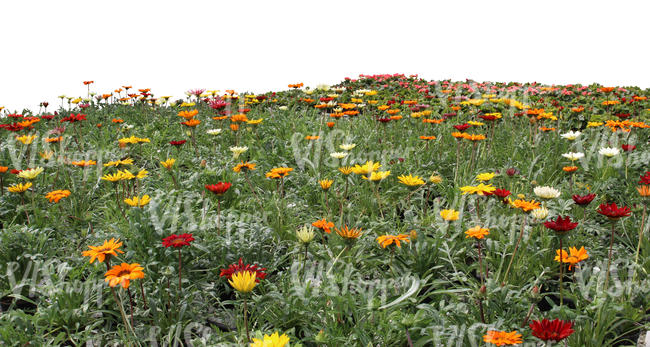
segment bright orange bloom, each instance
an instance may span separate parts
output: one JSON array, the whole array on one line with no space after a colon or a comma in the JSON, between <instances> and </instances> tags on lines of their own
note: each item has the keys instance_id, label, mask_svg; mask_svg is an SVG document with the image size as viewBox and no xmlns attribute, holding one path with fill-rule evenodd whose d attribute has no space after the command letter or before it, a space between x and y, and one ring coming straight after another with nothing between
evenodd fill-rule
<instances>
[{"instance_id":1,"label":"bright orange bloom","mask_svg":"<svg viewBox=\"0 0 650 347\"><path fill-rule=\"evenodd\" d=\"M56 190L46 194L45 197L46 198L51 202L58 203L62 198L66 198L72 193L68 190Z\"/></svg>"},{"instance_id":2,"label":"bright orange bloom","mask_svg":"<svg viewBox=\"0 0 650 347\"><path fill-rule=\"evenodd\" d=\"M394 243L396 244L396 246L401 248L401 246L400 242L402 241L406 242L410 242L409 235L404 234L400 234L395 236L393 235L386 235L380 236L376 239L382 248L385 248L390 245Z\"/></svg>"},{"instance_id":3,"label":"bright orange bloom","mask_svg":"<svg viewBox=\"0 0 650 347\"><path fill-rule=\"evenodd\" d=\"M119 249L122 245L122 242L113 238L109 241L104 241L103 245L95 247L96 246L87 246L91 249L83 252L82 255L90 257L90 263L93 263L96 258L100 262L104 262L105 258L112 256L117 256L116 252L121 253L125 253Z\"/></svg>"},{"instance_id":4,"label":"bright orange bloom","mask_svg":"<svg viewBox=\"0 0 650 347\"><path fill-rule=\"evenodd\" d=\"M105 282L109 282L109 286L114 287L120 284L124 289L128 289L131 280L144 278L143 268L137 263L130 264L126 263L121 263L123 264L113 266L112 268L105 273Z\"/></svg>"},{"instance_id":5,"label":"bright orange bloom","mask_svg":"<svg viewBox=\"0 0 650 347\"><path fill-rule=\"evenodd\" d=\"M513 345L522 343L522 335L517 333L517 331L508 332L502 331L497 331L489 330L483 337L484 342L491 343L497 346Z\"/></svg>"},{"instance_id":6,"label":"bright orange bloom","mask_svg":"<svg viewBox=\"0 0 650 347\"><path fill-rule=\"evenodd\" d=\"M574 172L578 170L578 167L576 166L567 166L562 169L566 172L570 173Z\"/></svg>"},{"instance_id":7,"label":"bright orange bloom","mask_svg":"<svg viewBox=\"0 0 650 347\"><path fill-rule=\"evenodd\" d=\"M200 125L201 121L196 119L190 119L184 122L182 122L180 123L189 127L196 127L199 123Z\"/></svg>"},{"instance_id":8,"label":"bright orange bloom","mask_svg":"<svg viewBox=\"0 0 650 347\"><path fill-rule=\"evenodd\" d=\"M249 120L245 114L235 114L230 117L231 122L245 122Z\"/></svg>"},{"instance_id":9,"label":"bright orange bloom","mask_svg":"<svg viewBox=\"0 0 650 347\"><path fill-rule=\"evenodd\" d=\"M304 138L307 140L316 140L320 139L320 136L313 135L309 135Z\"/></svg>"},{"instance_id":10,"label":"bright orange bloom","mask_svg":"<svg viewBox=\"0 0 650 347\"><path fill-rule=\"evenodd\" d=\"M464 138L471 141L476 141L485 140L486 138L486 136L481 134L470 134L464 133L463 139Z\"/></svg>"},{"instance_id":11,"label":"bright orange bloom","mask_svg":"<svg viewBox=\"0 0 650 347\"><path fill-rule=\"evenodd\" d=\"M239 125L235 123L231 123L233 124L230 124L230 127L232 131L238 131L239 129Z\"/></svg>"},{"instance_id":12,"label":"bright orange bloom","mask_svg":"<svg viewBox=\"0 0 650 347\"><path fill-rule=\"evenodd\" d=\"M325 218L324 219L313 222L312 225L313 226L317 228L321 229L327 233L331 233L331 228L334 228L334 224L331 222L327 222Z\"/></svg>"},{"instance_id":13,"label":"bright orange bloom","mask_svg":"<svg viewBox=\"0 0 650 347\"><path fill-rule=\"evenodd\" d=\"M489 229L485 228L482 228L478 225L474 227L469 229L465 232L466 236L466 238L468 238L472 237L478 239L482 239L489 234Z\"/></svg>"},{"instance_id":14,"label":"bright orange bloom","mask_svg":"<svg viewBox=\"0 0 650 347\"><path fill-rule=\"evenodd\" d=\"M52 138L47 138L44 140L48 143L56 143L62 141L63 137L61 136Z\"/></svg>"},{"instance_id":15,"label":"bright orange bloom","mask_svg":"<svg viewBox=\"0 0 650 347\"><path fill-rule=\"evenodd\" d=\"M356 239L362 235L361 230L362 232L362 229L352 228L350 229L346 224L345 226L340 228L335 228L337 234L345 239L352 240Z\"/></svg>"},{"instance_id":16,"label":"bright orange bloom","mask_svg":"<svg viewBox=\"0 0 650 347\"><path fill-rule=\"evenodd\" d=\"M422 136L418 137L422 140L427 140L425 141L434 140L436 139L436 136Z\"/></svg>"},{"instance_id":17,"label":"bright orange bloom","mask_svg":"<svg viewBox=\"0 0 650 347\"><path fill-rule=\"evenodd\" d=\"M178 114L178 116L185 118L187 120L193 119L198 113L199 111L196 109L192 110L186 111L180 111Z\"/></svg>"},{"instance_id":18,"label":"bright orange bloom","mask_svg":"<svg viewBox=\"0 0 650 347\"><path fill-rule=\"evenodd\" d=\"M646 185L642 185L637 187L638 193L639 191L640 196L645 197L650 197L650 186Z\"/></svg>"},{"instance_id":19,"label":"bright orange bloom","mask_svg":"<svg viewBox=\"0 0 650 347\"><path fill-rule=\"evenodd\" d=\"M274 168L270 170L270 171L266 173L266 177L275 179L280 178L286 177L292 170L293 172L293 168L283 167L279 167L281 168Z\"/></svg>"},{"instance_id":20,"label":"bright orange bloom","mask_svg":"<svg viewBox=\"0 0 650 347\"><path fill-rule=\"evenodd\" d=\"M540 208L541 203L534 201L536 200L527 201L518 199L511 203L513 207L521 209L525 212L528 212L532 210Z\"/></svg>"},{"instance_id":21,"label":"bright orange bloom","mask_svg":"<svg viewBox=\"0 0 650 347\"><path fill-rule=\"evenodd\" d=\"M96 165L96 161L92 160L84 160L80 161L74 161L70 162L70 164L75 166L82 167L86 167Z\"/></svg>"},{"instance_id":22,"label":"bright orange bloom","mask_svg":"<svg viewBox=\"0 0 650 347\"><path fill-rule=\"evenodd\" d=\"M256 164L254 163L245 162L244 164L243 160L240 164L236 165L233 169L233 171L237 173L251 171L256 169Z\"/></svg>"}]
</instances>

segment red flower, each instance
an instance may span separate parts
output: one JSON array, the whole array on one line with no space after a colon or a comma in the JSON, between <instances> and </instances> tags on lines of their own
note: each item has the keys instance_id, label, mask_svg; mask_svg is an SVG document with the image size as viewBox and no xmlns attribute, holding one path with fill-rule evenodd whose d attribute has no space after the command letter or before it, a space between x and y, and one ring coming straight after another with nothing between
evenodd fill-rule
<instances>
[{"instance_id":1,"label":"red flower","mask_svg":"<svg viewBox=\"0 0 650 347\"><path fill-rule=\"evenodd\" d=\"M232 185L231 183L227 182L218 182L217 184L207 185L205 185L205 188L213 193L217 195L221 195L227 192L228 190Z\"/></svg>"},{"instance_id":2,"label":"red flower","mask_svg":"<svg viewBox=\"0 0 650 347\"><path fill-rule=\"evenodd\" d=\"M0 128L1 127L9 131L15 132L18 131L22 130L24 128L23 126L19 124L14 122L15 123L7 124L0 124Z\"/></svg>"},{"instance_id":3,"label":"red flower","mask_svg":"<svg viewBox=\"0 0 650 347\"><path fill-rule=\"evenodd\" d=\"M596 196L596 194L588 194L583 196L577 195L573 195L572 197L574 201L577 205L584 206L588 205L589 204L593 201Z\"/></svg>"},{"instance_id":4,"label":"red flower","mask_svg":"<svg viewBox=\"0 0 650 347\"><path fill-rule=\"evenodd\" d=\"M640 177L641 181L639 181L639 184L650 185L650 171L646 171L645 175L644 175Z\"/></svg>"},{"instance_id":5,"label":"red flower","mask_svg":"<svg viewBox=\"0 0 650 347\"><path fill-rule=\"evenodd\" d=\"M44 115L39 118L46 120L50 120L54 118L54 115Z\"/></svg>"},{"instance_id":6,"label":"red flower","mask_svg":"<svg viewBox=\"0 0 650 347\"><path fill-rule=\"evenodd\" d=\"M529 325L532 331L533 336L545 341L552 340L558 342L566 338L571 335L574 331L572 328L574 322L568 321L564 321L557 319L550 321L548 319L544 319L541 321L534 321Z\"/></svg>"},{"instance_id":7,"label":"red flower","mask_svg":"<svg viewBox=\"0 0 650 347\"><path fill-rule=\"evenodd\" d=\"M244 271L248 271L256 273L256 282L259 283L259 280L263 279L267 276L265 272L266 268L258 268L258 264L252 265L248 264L244 265L241 257L238 263L232 264L226 269L221 269L220 277L225 277L230 280L232 276L236 273Z\"/></svg>"},{"instance_id":8,"label":"red flower","mask_svg":"<svg viewBox=\"0 0 650 347\"><path fill-rule=\"evenodd\" d=\"M492 193L495 195L501 198L505 198L509 196L511 193L510 191L503 189L498 188Z\"/></svg>"},{"instance_id":9,"label":"red flower","mask_svg":"<svg viewBox=\"0 0 650 347\"><path fill-rule=\"evenodd\" d=\"M84 114L78 114L76 115L72 114L68 117L66 117L60 120L60 122L68 122L72 123L80 121L86 120L86 115Z\"/></svg>"},{"instance_id":10,"label":"red flower","mask_svg":"<svg viewBox=\"0 0 650 347\"><path fill-rule=\"evenodd\" d=\"M467 123L463 123L465 124L457 125L452 126L460 132L463 132L468 129L471 125Z\"/></svg>"},{"instance_id":11,"label":"red flower","mask_svg":"<svg viewBox=\"0 0 650 347\"><path fill-rule=\"evenodd\" d=\"M635 150L636 148L636 146L634 145L624 144L621 147L625 152L629 152Z\"/></svg>"},{"instance_id":12,"label":"red flower","mask_svg":"<svg viewBox=\"0 0 650 347\"><path fill-rule=\"evenodd\" d=\"M192 235L193 234L189 234L185 233L187 234L181 234L179 235L173 234L163 239L162 244L167 248L171 246L171 247L178 248L184 246L189 246L191 242L195 240Z\"/></svg>"},{"instance_id":13,"label":"red flower","mask_svg":"<svg viewBox=\"0 0 650 347\"><path fill-rule=\"evenodd\" d=\"M507 174L510 178L511 177L518 174L520 172L515 168L510 168L506 170L506 176Z\"/></svg>"},{"instance_id":14,"label":"red flower","mask_svg":"<svg viewBox=\"0 0 650 347\"><path fill-rule=\"evenodd\" d=\"M376 120L382 123L387 123L391 121L391 118L390 117L382 118L377 117Z\"/></svg>"},{"instance_id":15,"label":"red flower","mask_svg":"<svg viewBox=\"0 0 650 347\"><path fill-rule=\"evenodd\" d=\"M616 220L620 218L630 216L631 211L628 207L624 206L619 208L615 202L611 204L601 204L597 212L605 216L611 220Z\"/></svg>"},{"instance_id":16,"label":"red flower","mask_svg":"<svg viewBox=\"0 0 650 347\"><path fill-rule=\"evenodd\" d=\"M169 143L172 145L176 146L180 146L186 143L188 141L186 140L181 140L179 141L170 141Z\"/></svg>"},{"instance_id":17,"label":"red flower","mask_svg":"<svg viewBox=\"0 0 650 347\"><path fill-rule=\"evenodd\" d=\"M572 223L569 216L567 216L564 218L559 215L555 221L548 221L543 224L548 228L553 230L558 233L563 234L577 227L578 223Z\"/></svg>"}]
</instances>

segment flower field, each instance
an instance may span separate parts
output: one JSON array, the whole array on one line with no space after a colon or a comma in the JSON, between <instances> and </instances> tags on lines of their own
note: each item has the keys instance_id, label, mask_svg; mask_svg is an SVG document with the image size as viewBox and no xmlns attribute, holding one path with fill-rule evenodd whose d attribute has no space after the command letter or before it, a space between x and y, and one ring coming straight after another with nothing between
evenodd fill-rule
<instances>
[{"instance_id":1,"label":"flower field","mask_svg":"<svg viewBox=\"0 0 650 347\"><path fill-rule=\"evenodd\" d=\"M93 81L83 81L87 94L43 103L38 111L1 111L0 194L0 346L361 346L634 346L650 327L650 247L647 206L650 193L650 92L634 87L438 81L396 74L350 77L335 85L308 89L301 83L289 84L286 90L257 94L199 89L188 91L183 99L159 95L155 90L121 86L112 91L95 90Z\"/></svg>"}]
</instances>

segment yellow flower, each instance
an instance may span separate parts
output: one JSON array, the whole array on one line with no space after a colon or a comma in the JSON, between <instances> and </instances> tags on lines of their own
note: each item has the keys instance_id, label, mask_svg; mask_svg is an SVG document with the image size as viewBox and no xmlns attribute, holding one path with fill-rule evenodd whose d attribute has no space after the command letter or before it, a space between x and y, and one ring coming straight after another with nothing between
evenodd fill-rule
<instances>
[{"instance_id":1,"label":"yellow flower","mask_svg":"<svg viewBox=\"0 0 650 347\"><path fill-rule=\"evenodd\" d=\"M379 171L377 172L371 172L370 177L364 176L361 178L375 182L378 182L384 179L390 175L390 171Z\"/></svg>"},{"instance_id":2,"label":"yellow flower","mask_svg":"<svg viewBox=\"0 0 650 347\"><path fill-rule=\"evenodd\" d=\"M408 186L416 186L420 185L425 184L425 182L421 177L417 176L412 176L410 173L408 176L404 175L400 176L398 176L398 181L399 179L400 183L404 184Z\"/></svg>"},{"instance_id":3,"label":"yellow flower","mask_svg":"<svg viewBox=\"0 0 650 347\"><path fill-rule=\"evenodd\" d=\"M588 121L587 128L592 127L596 127L600 126L604 124L603 122L589 122Z\"/></svg>"},{"instance_id":4,"label":"yellow flower","mask_svg":"<svg viewBox=\"0 0 650 347\"><path fill-rule=\"evenodd\" d=\"M32 186L32 182L28 182L24 184L21 183L15 184L11 186L8 187L9 192L16 193L22 193L24 192Z\"/></svg>"},{"instance_id":5,"label":"yellow flower","mask_svg":"<svg viewBox=\"0 0 650 347\"><path fill-rule=\"evenodd\" d=\"M296 231L296 235L299 241L303 243L308 243L312 241L315 236L315 234L311 225L306 225Z\"/></svg>"},{"instance_id":6,"label":"yellow flower","mask_svg":"<svg viewBox=\"0 0 650 347\"><path fill-rule=\"evenodd\" d=\"M323 179L325 180L319 180L318 182L323 190L328 190L331 186L333 184L333 180L327 179Z\"/></svg>"},{"instance_id":7,"label":"yellow flower","mask_svg":"<svg viewBox=\"0 0 650 347\"><path fill-rule=\"evenodd\" d=\"M175 160L174 158L170 158L165 161L161 161L160 164L165 168L168 170L171 170L175 162Z\"/></svg>"},{"instance_id":8,"label":"yellow flower","mask_svg":"<svg viewBox=\"0 0 650 347\"><path fill-rule=\"evenodd\" d=\"M433 173L429 178L429 182L430 182L434 184L438 184L442 182L443 178L439 175L435 173Z\"/></svg>"},{"instance_id":9,"label":"yellow flower","mask_svg":"<svg viewBox=\"0 0 650 347\"><path fill-rule=\"evenodd\" d=\"M35 178L41 173L45 170L41 166L37 168L26 170L22 170L19 174L18 172L18 177L25 179L31 180Z\"/></svg>"},{"instance_id":10,"label":"yellow flower","mask_svg":"<svg viewBox=\"0 0 650 347\"><path fill-rule=\"evenodd\" d=\"M491 193L496 190L496 187L495 187L491 185L486 185L482 183L481 183L477 186L465 186L460 188L463 193L461 194L470 194L485 195L485 193Z\"/></svg>"},{"instance_id":11,"label":"yellow flower","mask_svg":"<svg viewBox=\"0 0 650 347\"><path fill-rule=\"evenodd\" d=\"M141 198L137 196L130 198L124 199L125 203L132 207L138 207L142 208L150 202L150 198L147 194L141 197Z\"/></svg>"},{"instance_id":12,"label":"yellow flower","mask_svg":"<svg viewBox=\"0 0 650 347\"><path fill-rule=\"evenodd\" d=\"M102 180L106 180L112 182L116 182L121 180L124 176L122 172L120 171L117 172L119 173L111 174L107 174L101 177Z\"/></svg>"},{"instance_id":13,"label":"yellow flower","mask_svg":"<svg viewBox=\"0 0 650 347\"><path fill-rule=\"evenodd\" d=\"M337 169L343 174L346 175L348 175L352 173L354 169L353 168L348 166L344 166Z\"/></svg>"},{"instance_id":14,"label":"yellow flower","mask_svg":"<svg viewBox=\"0 0 650 347\"><path fill-rule=\"evenodd\" d=\"M362 165L355 165L353 169L352 170L353 173L360 175L368 175L372 172L376 171L382 166L377 162L369 161Z\"/></svg>"},{"instance_id":15,"label":"yellow flower","mask_svg":"<svg viewBox=\"0 0 650 347\"><path fill-rule=\"evenodd\" d=\"M123 165L129 165L133 164L133 159L128 158L123 160L110 161L107 163L103 164L104 167L113 166L118 167L116 166Z\"/></svg>"},{"instance_id":16,"label":"yellow flower","mask_svg":"<svg viewBox=\"0 0 650 347\"><path fill-rule=\"evenodd\" d=\"M141 179L147 177L148 173L148 171L143 169L144 170L139 171L137 175L136 176L137 179Z\"/></svg>"},{"instance_id":17,"label":"yellow flower","mask_svg":"<svg viewBox=\"0 0 650 347\"><path fill-rule=\"evenodd\" d=\"M230 285L236 290L242 293L246 293L251 292L256 285L257 284L256 279L256 273L249 271L240 271L232 275L230 280L228 280Z\"/></svg>"},{"instance_id":18,"label":"yellow flower","mask_svg":"<svg viewBox=\"0 0 650 347\"><path fill-rule=\"evenodd\" d=\"M475 121L468 121L467 123L474 126L480 126L484 125L484 123Z\"/></svg>"},{"instance_id":19,"label":"yellow flower","mask_svg":"<svg viewBox=\"0 0 650 347\"><path fill-rule=\"evenodd\" d=\"M483 182L491 180L495 175L495 173L482 173L478 175L477 174L476 179L479 181Z\"/></svg>"},{"instance_id":20,"label":"yellow flower","mask_svg":"<svg viewBox=\"0 0 650 347\"><path fill-rule=\"evenodd\" d=\"M489 229L485 228L482 228L478 225L474 227L469 229L465 232L466 236L466 238L468 238L472 237L478 239L482 239L487 235L489 234Z\"/></svg>"},{"instance_id":21,"label":"yellow flower","mask_svg":"<svg viewBox=\"0 0 650 347\"><path fill-rule=\"evenodd\" d=\"M261 123L262 123L263 119L261 117L260 119L252 120L250 120L246 121L247 124L252 125L257 125Z\"/></svg>"},{"instance_id":22,"label":"yellow flower","mask_svg":"<svg viewBox=\"0 0 650 347\"><path fill-rule=\"evenodd\" d=\"M17 140L26 145L31 144L37 136L35 135L24 135L22 136L16 137Z\"/></svg>"},{"instance_id":23,"label":"yellow flower","mask_svg":"<svg viewBox=\"0 0 650 347\"><path fill-rule=\"evenodd\" d=\"M264 335L263 339L259 339L255 338L252 339L253 343L250 343L250 347L285 347L289 343L290 339L286 334L278 335L280 333L276 332L271 335Z\"/></svg>"},{"instance_id":24,"label":"yellow flower","mask_svg":"<svg viewBox=\"0 0 650 347\"><path fill-rule=\"evenodd\" d=\"M52 157L54 153L53 151L47 150L43 152L39 152L39 156L43 159L46 160L50 160Z\"/></svg>"},{"instance_id":25,"label":"yellow flower","mask_svg":"<svg viewBox=\"0 0 650 347\"><path fill-rule=\"evenodd\" d=\"M386 248L388 246L394 243L397 247L401 248L401 241L408 242L406 243L410 242L409 235L404 234L400 234L398 235L384 235L377 237L377 241L380 245L382 248Z\"/></svg>"},{"instance_id":26,"label":"yellow flower","mask_svg":"<svg viewBox=\"0 0 650 347\"><path fill-rule=\"evenodd\" d=\"M445 209L440 212L441 217L446 221L455 221L459 219L459 211L456 211L452 209Z\"/></svg>"}]
</instances>

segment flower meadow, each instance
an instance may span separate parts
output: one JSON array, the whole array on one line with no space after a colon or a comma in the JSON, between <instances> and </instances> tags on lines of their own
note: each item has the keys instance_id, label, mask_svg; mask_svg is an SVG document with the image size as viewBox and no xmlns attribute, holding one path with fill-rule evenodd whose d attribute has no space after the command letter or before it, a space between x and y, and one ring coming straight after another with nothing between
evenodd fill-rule
<instances>
[{"instance_id":1,"label":"flower meadow","mask_svg":"<svg viewBox=\"0 0 650 347\"><path fill-rule=\"evenodd\" d=\"M0 195L0 341L9 346L445 346L634 346L650 326L650 248L647 206L650 193L650 107L648 91L633 87L437 81L397 74L350 77L335 85L307 88L301 83L289 84L286 90L262 93L193 89L181 100L125 85L111 91L94 91L93 81L85 81L87 95L42 103L38 112L1 110Z\"/></svg>"}]
</instances>

